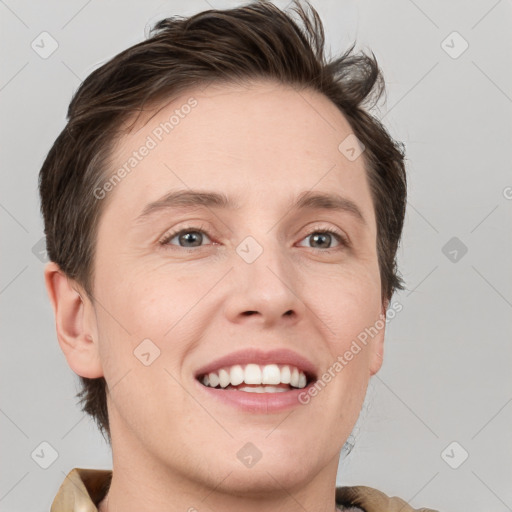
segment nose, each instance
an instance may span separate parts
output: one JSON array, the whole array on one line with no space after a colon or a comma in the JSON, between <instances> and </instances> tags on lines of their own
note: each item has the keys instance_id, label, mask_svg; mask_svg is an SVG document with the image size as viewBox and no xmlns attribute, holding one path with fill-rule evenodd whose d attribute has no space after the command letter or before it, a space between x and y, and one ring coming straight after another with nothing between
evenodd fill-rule
<instances>
[{"instance_id":1,"label":"nose","mask_svg":"<svg viewBox=\"0 0 512 512\"><path fill-rule=\"evenodd\" d=\"M290 256L278 242L266 243L258 248L258 244L253 240L245 247L239 247L239 251L233 255L233 268L230 274L230 285L226 300L225 312L230 321L234 323L251 322L266 327L283 322L288 325L298 322L303 315L305 307L302 297L303 284L297 271L290 261ZM262 250L261 254L253 261L245 256L247 246L249 251Z\"/></svg>"}]
</instances>

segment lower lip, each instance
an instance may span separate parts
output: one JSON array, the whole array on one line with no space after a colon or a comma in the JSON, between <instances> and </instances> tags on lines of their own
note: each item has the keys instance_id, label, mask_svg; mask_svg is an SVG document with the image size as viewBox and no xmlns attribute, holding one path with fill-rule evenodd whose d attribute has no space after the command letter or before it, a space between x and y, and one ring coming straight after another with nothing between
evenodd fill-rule
<instances>
[{"instance_id":1,"label":"lower lip","mask_svg":"<svg viewBox=\"0 0 512 512\"><path fill-rule=\"evenodd\" d=\"M293 389L289 391L270 393L264 393L246 392L232 389L228 390L208 387L203 385L196 380L197 385L212 398L235 407L244 411L256 413L277 413L295 407L304 405L299 399L300 394L308 394L309 388L313 386L313 382L301 389Z\"/></svg>"}]
</instances>

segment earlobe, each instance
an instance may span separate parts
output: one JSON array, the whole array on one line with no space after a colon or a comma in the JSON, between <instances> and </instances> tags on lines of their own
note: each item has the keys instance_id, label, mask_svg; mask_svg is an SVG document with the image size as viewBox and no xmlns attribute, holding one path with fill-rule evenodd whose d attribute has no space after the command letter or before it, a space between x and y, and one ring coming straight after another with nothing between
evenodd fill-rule
<instances>
[{"instance_id":1,"label":"earlobe","mask_svg":"<svg viewBox=\"0 0 512 512\"><path fill-rule=\"evenodd\" d=\"M46 288L54 311L57 336L59 344L71 369L79 376L90 378L97 378L103 376L103 372L99 355L96 324L94 320L93 305L85 293L79 293L80 287L64 273L56 263L48 262L44 270Z\"/></svg>"}]
</instances>

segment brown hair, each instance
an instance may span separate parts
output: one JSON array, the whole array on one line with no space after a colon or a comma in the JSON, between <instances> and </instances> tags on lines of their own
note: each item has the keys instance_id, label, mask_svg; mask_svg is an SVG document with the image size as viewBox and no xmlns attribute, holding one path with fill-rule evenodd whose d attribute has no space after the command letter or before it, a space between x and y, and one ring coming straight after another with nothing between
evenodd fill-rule
<instances>
[{"instance_id":1,"label":"brown hair","mask_svg":"<svg viewBox=\"0 0 512 512\"><path fill-rule=\"evenodd\" d=\"M99 201L93 192L106 178L113 145L123 132L122 125L145 107L167 101L193 87L214 82L246 82L251 79L266 78L299 89L310 89L320 92L336 104L347 119L355 135L365 147L364 155L377 223L377 247L382 299L389 300L396 289L405 289L397 271L396 254L402 231L406 204L406 177L403 145L393 140L379 121L367 112L380 98L384 89L384 82L374 55L354 54L354 45L342 55L328 61L324 55L324 31L319 15L306 0L310 13L296 0L292 10L300 16L301 23L266 0L261 0L241 7L227 10L208 10L187 18L175 16L161 20L154 26L148 39L125 50L91 73L80 86L69 105L67 124L50 150L40 171L41 209L44 217L47 251L50 259L58 264L64 273L82 286L91 299L93 294L95 243L98 223L105 201ZM103 435L110 435L104 378L92 379L81 377L82 389L79 394L84 410L95 419Z\"/></svg>"}]
</instances>

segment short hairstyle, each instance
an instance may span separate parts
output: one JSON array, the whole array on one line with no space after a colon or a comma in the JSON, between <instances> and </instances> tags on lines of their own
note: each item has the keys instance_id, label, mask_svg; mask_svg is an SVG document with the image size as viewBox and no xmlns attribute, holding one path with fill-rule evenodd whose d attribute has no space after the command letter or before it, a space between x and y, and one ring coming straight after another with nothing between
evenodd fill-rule
<instances>
[{"instance_id":1,"label":"short hairstyle","mask_svg":"<svg viewBox=\"0 0 512 512\"><path fill-rule=\"evenodd\" d=\"M226 10L207 10L187 18L175 16L161 20L152 28L147 39L121 52L89 75L74 94L67 113L67 123L50 150L40 170L39 185L48 256L93 299L95 244L99 219L107 201L98 199L93 191L108 179L111 168L111 156L115 143L126 131L126 122L146 107L168 102L190 89L211 83L248 83L252 80L267 79L301 90L315 90L332 101L346 117L354 134L364 147L363 156L376 217L378 261L381 279L381 298L389 301L396 289L405 289L397 270L396 256L404 221L407 191L403 144L393 140L379 120L368 112L376 104L384 91L384 82L374 54L354 53L354 45L338 57L328 60L324 54L324 31L320 17L307 0L305 9L300 0L294 0L292 11L299 15L300 21L266 0L260 0L240 7ZM101 432L111 445L106 394L106 382L103 377L95 379L80 377L82 388L79 394L83 410L94 418Z\"/></svg>"}]
</instances>

